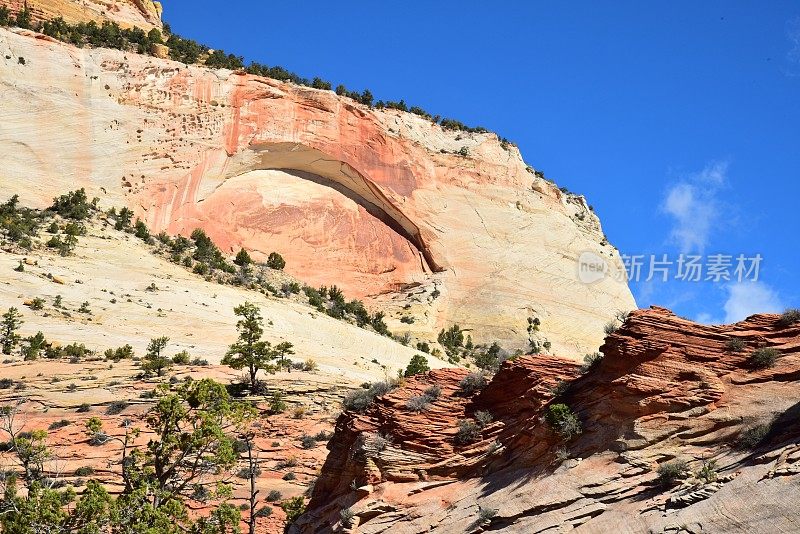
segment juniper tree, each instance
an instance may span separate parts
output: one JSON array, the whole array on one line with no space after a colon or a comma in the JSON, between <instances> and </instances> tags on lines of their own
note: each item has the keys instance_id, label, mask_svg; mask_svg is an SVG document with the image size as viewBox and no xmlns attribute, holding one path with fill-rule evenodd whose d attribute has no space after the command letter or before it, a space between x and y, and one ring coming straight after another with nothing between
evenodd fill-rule
<instances>
[{"instance_id":1,"label":"juniper tree","mask_svg":"<svg viewBox=\"0 0 800 534\"><path fill-rule=\"evenodd\" d=\"M7 355L11 353L18 343L20 339L18 332L23 322L21 313L15 307L11 307L6 313L2 315L2 319L0 322L0 345L2 348L2 353Z\"/></svg>"},{"instance_id":2,"label":"juniper tree","mask_svg":"<svg viewBox=\"0 0 800 534\"><path fill-rule=\"evenodd\" d=\"M408 365L405 370L404 375L405 377L409 377L418 374L430 371L428 361L423 355L417 354L412 357Z\"/></svg>"},{"instance_id":3,"label":"juniper tree","mask_svg":"<svg viewBox=\"0 0 800 534\"><path fill-rule=\"evenodd\" d=\"M252 259L249 254L246 250L242 248L236 256L234 260L234 264L241 266L245 266L252 263Z\"/></svg>"},{"instance_id":4,"label":"juniper tree","mask_svg":"<svg viewBox=\"0 0 800 534\"><path fill-rule=\"evenodd\" d=\"M162 354L169 340L167 337L152 338L147 348L147 352L142 363L142 369L148 372L156 372L160 377L163 373L163 370L171 366L172 363L170 359Z\"/></svg>"},{"instance_id":5,"label":"juniper tree","mask_svg":"<svg viewBox=\"0 0 800 534\"><path fill-rule=\"evenodd\" d=\"M293 348L293 344L289 342L281 342L275 347L273 352L275 357L279 359L278 368L291 369L291 362L285 356L295 354Z\"/></svg>"},{"instance_id":6,"label":"juniper tree","mask_svg":"<svg viewBox=\"0 0 800 534\"><path fill-rule=\"evenodd\" d=\"M171 392L167 384L158 388L159 398L155 405L146 415L146 424L155 436L144 449L135 448L129 453L124 472L126 488L120 498L136 521L152 525L160 524L159 515L173 515L175 519L184 519L186 511L184 501L200 490L207 496L224 500L230 493L230 489L225 483L225 473L235 466L238 458L233 437L239 433L253 416L253 409L232 399L224 386L210 379L204 379L197 381L188 381Z\"/></svg>"},{"instance_id":7,"label":"juniper tree","mask_svg":"<svg viewBox=\"0 0 800 534\"><path fill-rule=\"evenodd\" d=\"M277 270L281 270L284 268L286 263L284 259L280 254L276 252L271 252L268 257L267 264L269 268Z\"/></svg>"},{"instance_id":8,"label":"juniper tree","mask_svg":"<svg viewBox=\"0 0 800 534\"><path fill-rule=\"evenodd\" d=\"M276 352L272 350L270 343L261 339L263 334L263 319L257 306L248 301L234 308L234 313L241 318L236 325L239 335L238 341L231 345L221 363L237 370L248 369L251 390L255 390L257 383L257 374L259 370L274 372L276 368L270 363L276 356Z\"/></svg>"}]
</instances>

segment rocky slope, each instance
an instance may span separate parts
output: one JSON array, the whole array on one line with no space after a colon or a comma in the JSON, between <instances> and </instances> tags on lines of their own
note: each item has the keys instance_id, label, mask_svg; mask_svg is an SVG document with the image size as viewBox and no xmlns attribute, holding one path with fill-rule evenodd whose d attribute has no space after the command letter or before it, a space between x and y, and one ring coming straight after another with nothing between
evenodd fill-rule
<instances>
[{"instance_id":1,"label":"rocky slope","mask_svg":"<svg viewBox=\"0 0 800 534\"><path fill-rule=\"evenodd\" d=\"M497 530L508 532L724 532L797 532L796 504L800 483L800 323L786 326L774 315L758 315L728 326L700 326L658 307L634 313L603 345L604 359L587 370L552 356L528 356L505 364L486 388L474 395L460 395L458 383L467 373L459 369L435 370L380 398L362 414L347 412L339 418L327 458L307 512L295 526L294 532L323 532L342 527L341 509L354 513L354 533L475 532ZM582 433L567 440L546 421L550 404L566 403L581 420ZM488 411L494 419L483 427L474 443L455 445L458 419L476 417L476 411ZM657 468L675 459L688 461L688 470L671 485L658 483ZM421 414L408 410L407 401L435 383L443 393ZM775 366L762 369L752 367L751 353L762 346L780 351ZM733 338L744 343L734 350Z\"/></svg>"},{"instance_id":2,"label":"rocky slope","mask_svg":"<svg viewBox=\"0 0 800 534\"><path fill-rule=\"evenodd\" d=\"M91 417L100 417L107 433L116 438L124 434L124 420L146 430L146 413L154 403L152 391L158 384L180 382L187 378L212 378L224 384L238 384L245 373L218 364L237 336L234 307L248 300L258 305L264 320L264 338L271 343L292 342L295 353L289 357L297 364L313 358L317 365L311 370L259 374L269 396L259 394L246 397L260 412L252 428L258 464L259 508L265 507L271 514L258 519L258 532L282 533L286 516L279 505L286 499L302 495L314 481L327 452L324 447L341 406L341 398L363 382L381 380L405 368L416 351L376 333L321 313L298 298L267 296L254 289L216 283L166 259L157 242L149 244L127 232L116 230L103 215L97 214L85 221L86 235L81 235L73 252L65 258L43 244L54 235L44 230L32 240L33 250L27 251L5 241L0 254L0 314L15 306L23 316L19 334L23 339L41 332L52 346L82 345L87 352L24 360L19 345L0 357L0 407L19 406L15 430L47 430L47 444L53 454L44 464L46 477L82 491L88 479L99 479L113 494L121 490L121 444L115 440L93 445L85 425ZM151 338L169 336L165 354L169 357L186 350L191 363L171 366L162 377L142 376L141 359ZM0 472L20 468L9 448L4 417L0 424ZM236 474L247 465L244 459L231 471L235 506L243 505L248 495L249 482ZM135 357L112 363L103 357L104 351L131 344ZM272 413L271 394L280 391L287 406L283 413ZM188 504L195 514L207 513L211 503L194 500ZM429 355L428 364L435 369L448 364ZM146 443L150 436L145 430L137 443ZM270 492L280 492L280 496L265 501Z\"/></svg>"},{"instance_id":3,"label":"rocky slope","mask_svg":"<svg viewBox=\"0 0 800 534\"><path fill-rule=\"evenodd\" d=\"M527 168L515 146L500 142L495 134L450 131L410 113L370 108L333 93L225 70L214 70L112 50L75 48L23 30L0 30L0 82L4 96L0 104L0 151L4 156L0 193L24 192L22 202L43 206L56 194L81 186L110 203L130 205L153 229L185 234L200 226L226 250L251 249L258 258L276 249L288 259L287 271L312 284L339 284L348 295L364 297L388 310L390 329L432 340L440 328L458 322L478 342L498 341L509 350L528 346L527 318L541 319L541 340L548 339L559 354L583 354L601 343L603 326L618 311L636 307L625 283L610 276L588 286L577 281L577 257L586 250L606 260L612 272L621 272L619 254L605 239L598 220L583 198L565 193ZM414 324L398 322L404 314L414 318Z\"/></svg>"},{"instance_id":4,"label":"rocky slope","mask_svg":"<svg viewBox=\"0 0 800 534\"><path fill-rule=\"evenodd\" d=\"M415 351L388 338L336 319L290 299L268 297L256 291L210 282L154 253L156 247L147 245L130 234L116 230L104 222L96 221L88 226L88 235L80 237L73 255L62 257L51 249L43 248L28 252L4 250L0 257L0 310L16 307L25 314L21 335L30 336L41 330L50 339L63 344L82 343L95 352L130 344L139 355L143 354L150 339L166 335L170 337L169 352L187 350L192 356L217 364L236 337L234 308L247 300L258 305L265 320L265 338L273 344L288 341L294 344L297 362L312 357L326 374L341 377L352 385L384 378L387 372L393 375L408 364ZM43 299L45 306L39 311L26 306L37 298ZM448 364L429 355L430 366L435 368ZM27 263L21 273L15 270L21 260ZM55 308L52 303L61 295L61 307ZM79 311L85 301L89 314ZM51 236L42 231L44 240Z\"/></svg>"}]
</instances>

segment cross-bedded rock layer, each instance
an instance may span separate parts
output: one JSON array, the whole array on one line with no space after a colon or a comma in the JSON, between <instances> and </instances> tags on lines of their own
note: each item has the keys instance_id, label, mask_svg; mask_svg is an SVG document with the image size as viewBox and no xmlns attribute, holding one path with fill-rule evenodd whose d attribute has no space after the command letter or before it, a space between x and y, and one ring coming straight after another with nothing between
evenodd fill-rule
<instances>
[{"instance_id":1,"label":"cross-bedded rock layer","mask_svg":"<svg viewBox=\"0 0 800 534\"><path fill-rule=\"evenodd\" d=\"M357 533L503 530L509 532L561 532L573 529L583 532L791 532L797 528L796 503L800 490L800 325L784 325L777 315L756 315L734 325L704 326L680 318L660 307L635 312L603 345L604 359L587 370L553 356L529 356L505 363L487 387L475 395L460 395L458 383L468 372L458 369L442 369L412 378L407 385L378 398L363 414L346 412L339 419L327 459L306 514L295 527L296 532L322 532L339 526L339 511L348 507L356 515ZM549 405L566 403L580 419L583 433L567 441L545 421ZM471 444L458 445L454 440L460 419L476 418L476 411L488 411L494 418ZM666 488L657 482L657 466L677 458L689 462L689 471L681 483ZM406 401L438 383L443 393L423 412L410 411ZM772 346L780 353L775 366L758 369L750 361L754 350ZM760 427L765 437L745 448L745 438ZM496 512L482 523L479 508ZM741 340L745 346L734 349L733 339Z\"/></svg>"}]
</instances>

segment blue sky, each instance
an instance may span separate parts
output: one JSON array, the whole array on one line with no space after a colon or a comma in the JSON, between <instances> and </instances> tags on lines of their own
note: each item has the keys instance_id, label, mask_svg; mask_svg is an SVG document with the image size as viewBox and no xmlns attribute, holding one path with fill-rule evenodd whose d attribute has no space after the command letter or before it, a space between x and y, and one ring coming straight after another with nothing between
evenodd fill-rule
<instances>
[{"instance_id":1,"label":"blue sky","mask_svg":"<svg viewBox=\"0 0 800 534\"><path fill-rule=\"evenodd\" d=\"M674 262L680 253L762 256L758 282L692 282L673 280L630 283L639 305L662 304L685 316L709 322L735 321L750 313L800 306L798 287L800 170L800 1L557 2L390 2L269 2L165 0L165 20L182 35L265 64L283 66L306 77L320 76L353 89L369 88L379 99L405 100L433 113L488 127L518 144L527 162L570 190L584 194L598 213L611 242L627 255L665 254Z\"/></svg>"}]
</instances>

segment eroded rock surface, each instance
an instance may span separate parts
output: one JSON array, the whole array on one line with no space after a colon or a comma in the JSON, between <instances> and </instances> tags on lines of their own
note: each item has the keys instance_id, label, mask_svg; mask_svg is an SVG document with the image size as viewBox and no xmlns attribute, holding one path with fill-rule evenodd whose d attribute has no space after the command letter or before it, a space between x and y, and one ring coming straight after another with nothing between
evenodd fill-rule
<instances>
[{"instance_id":1,"label":"eroded rock surface","mask_svg":"<svg viewBox=\"0 0 800 534\"><path fill-rule=\"evenodd\" d=\"M83 22L95 21L99 25L106 21L115 22L123 27L138 27L147 31L152 28L162 29L161 15L163 10L160 2L151 0L3 0L2 4L10 9L12 13L17 13L26 6L31 14L31 21L36 22L61 17L67 22L73 24Z\"/></svg>"},{"instance_id":2,"label":"eroded rock surface","mask_svg":"<svg viewBox=\"0 0 800 534\"><path fill-rule=\"evenodd\" d=\"M325 531L340 527L340 510L348 508L355 514L358 533L476 532L494 530L509 532L744 532L794 532L797 528L796 503L800 490L800 323L784 326L777 315L756 315L734 325L704 326L680 318L660 307L635 312L603 345L604 360L587 370L555 356L528 356L506 363L482 392L467 396L456 392L466 370L443 369L413 378L406 386L380 397L362 414L346 412L338 420L328 456L306 514L295 527L296 533ZM582 434L565 440L544 420L549 404L566 403L582 421ZM488 411L494 419L472 443L460 445L454 441L459 419L475 417L478 410ZM675 459L688 461L688 470L672 486L658 483L657 466ZM435 383L443 392L424 412L412 412L405 403ZM749 360L754 349L773 346L781 354L773 368L756 369ZM743 340L743 349L730 350L730 339ZM746 441L760 427L759 439Z\"/></svg>"}]
</instances>

